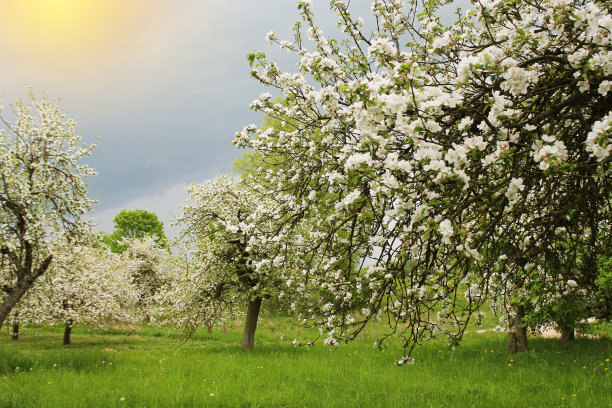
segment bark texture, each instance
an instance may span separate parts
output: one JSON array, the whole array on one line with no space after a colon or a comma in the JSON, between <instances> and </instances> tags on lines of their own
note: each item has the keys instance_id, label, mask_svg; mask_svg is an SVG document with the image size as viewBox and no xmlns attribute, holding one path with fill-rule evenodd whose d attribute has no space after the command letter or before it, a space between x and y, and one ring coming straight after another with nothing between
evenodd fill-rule
<instances>
[{"instance_id":1,"label":"bark texture","mask_svg":"<svg viewBox=\"0 0 612 408\"><path fill-rule=\"evenodd\" d=\"M509 333L508 342L507 348L509 353L514 353L524 351L526 351L527 347L527 330L523 324L524 310L523 306L516 306L516 313L513 320L511 332Z\"/></svg>"},{"instance_id":2,"label":"bark texture","mask_svg":"<svg viewBox=\"0 0 612 408\"><path fill-rule=\"evenodd\" d=\"M1 328L6 319L14 307L24 295L29 288L33 282L33 280L31 284L28 280L22 280L14 287L10 291L8 295L4 301L0 306L0 328Z\"/></svg>"},{"instance_id":3,"label":"bark texture","mask_svg":"<svg viewBox=\"0 0 612 408\"><path fill-rule=\"evenodd\" d=\"M259 314L262 301L259 297L253 300L249 300L245 325L243 336L242 345L242 350L244 351L253 349L254 345L254 338Z\"/></svg>"}]
</instances>

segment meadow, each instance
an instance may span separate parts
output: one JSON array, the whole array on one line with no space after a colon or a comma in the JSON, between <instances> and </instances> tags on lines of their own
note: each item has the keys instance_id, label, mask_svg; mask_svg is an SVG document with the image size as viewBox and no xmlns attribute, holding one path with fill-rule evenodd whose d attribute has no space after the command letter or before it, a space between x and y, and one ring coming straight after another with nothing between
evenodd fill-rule
<instances>
[{"instance_id":1,"label":"meadow","mask_svg":"<svg viewBox=\"0 0 612 408\"><path fill-rule=\"evenodd\" d=\"M309 333L280 316L264 316L257 331L255 351L240 352L241 326L228 327L227 335L220 330L197 332L193 339L181 342L176 332L145 326L130 330L99 331L75 326L71 346L62 346L62 327L31 328L24 330L19 340L12 340L4 330L0 337L0 407L370 407L612 407L612 342L608 323L601 338L577 338L573 343L530 335L528 352L511 355L506 352L506 334L493 332L477 333L472 329L457 349L451 350L442 340L427 343L415 350L415 365L401 366L393 365L401 356L401 348L395 343L381 351L373 347L374 331L383 329L376 326L355 342L331 348L318 343L311 347L295 347L292 343L293 337L308 337Z\"/></svg>"}]
</instances>

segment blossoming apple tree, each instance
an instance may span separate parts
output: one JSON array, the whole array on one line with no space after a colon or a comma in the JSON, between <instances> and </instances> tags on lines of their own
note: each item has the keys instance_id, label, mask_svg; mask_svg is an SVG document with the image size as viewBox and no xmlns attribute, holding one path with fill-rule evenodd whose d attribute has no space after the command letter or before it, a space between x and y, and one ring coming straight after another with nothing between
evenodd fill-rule
<instances>
[{"instance_id":1,"label":"blossoming apple tree","mask_svg":"<svg viewBox=\"0 0 612 408\"><path fill-rule=\"evenodd\" d=\"M124 249L123 254L126 262L135 262L138 267L130 269L132 274L131 279L139 295L138 305L146 321L149 321L151 316L150 309L155 306L157 292L175 278L175 272L177 265L177 261L172 255L168 247L167 240L160 241L159 236L148 235L130 238L126 237L114 243L110 247L112 251L118 246Z\"/></svg>"},{"instance_id":2,"label":"blossoming apple tree","mask_svg":"<svg viewBox=\"0 0 612 408\"><path fill-rule=\"evenodd\" d=\"M31 107L20 101L14 105L15 120L12 124L2 116L1 120L4 128L0 130L0 263L2 294L0 301L0 328L13 308L37 279L46 272L54 257L53 249L56 242L66 239L76 241L86 224L81 218L90 208L93 201L88 198L84 178L95 174L94 170L85 165L79 164L79 160L90 154L95 145L80 145L81 138L75 132L76 122L65 117L58 107L44 99L37 99L32 96Z\"/></svg>"},{"instance_id":3,"label":"blossoming apple tree","mask_svg":"<svg viewBox=\"0 0 612 408\"><path fill-rule=\"evenodd\" d=\"M152 299L149 310L152 317L151 321L156 325L178 327L181 331L182 338L190 338L198 327L206 326L211 331L213 326L220 325L225 326L227 321L231 321L240 315L240 308L245 302L238 301L235 291L222 291L218 289L219 280L216 276L217 269L209 268L209 262L214 256L211 246L204 246L192 247L193 243L183 241L184 246L180 249L180 253L175 257L171 277L161 286Z\"/></svg>"},{"instance_id":4,"label":"blossoming apple tree","mask_svg":"<svg viewBox=\"0 0 612 408\"><path fill-rule=\"evenodd\" d=\"M296 23L294 41L279 40L272 31L266 38L298 57L297 72L286 72L260 52L249 54L253 77L283 95L283 104L264 92L250 107L287 122L289 129L246 127L234 137L235 145L252 149L268 164L262 174L247 180L252 189L277 202L277 211L292 221L309 218L313 229L306 246L319 255L300 270L302 284L324 286L334 297L318 307L312 305L296 306L304 318L328 329L328 343L352 339L371 318L384 318L392 333L404 341L405 361L416 344L443 332L453 344L460 339L469 320L488 299L495 299L512 329L508 345L510 352L526 348L524 317L531 287L546 285L552 292L571 285L577 268L589 268L578 255L586 250L595 256L603 250L598 237L610 233L610 156L612 149L612 19L610 2L590 0L477 1L450 26L443 26L436 12L445 1L418 1L377 0L372 4L373 19L353 18L347 2L332 0L330 6L339 16L340 39L328 38L315 24L311 0L297 3L304 23Z\"/></svg>"},{"instance_id":5,"label":"blossoming apple tree","mask_svg":"<svg viewBox=\"0 0 612 408\"><path fill-rule=\"evenodd\" d=\"M113 253L106 245L75 245L66 243L60 248L55 248L53 260L48 270L33 286L17 307L19 323L27 324L61 324L65 326L64 337L64 344L70 344L71 331L74 324L81 324L92 327L105 328L140 323L142 314L138 307L139 292L133 282L132 276L140 266L140 262L125 255Z\"/></svg>"},{"instance_id":6,"label":"blossoming apple tree","mask_svg":"<svg viewBox=\"0 0 612 408\"><path fill-rule=\"evenodd\" d=\"M295 265L287 250L287 242L299 232L300 228L291 228L287 219L280 222L282 216L273 211L274 201L261 199L256 192L248 189L226 176L220 176L205 185L193 185L188 188L189 202L183 206L182 213L177 222L183 225L184 242L190 249L188 268L182 276L178 276L161 298L166 300L161 303L170 305L172 312L165 314L185 329L187 336L200 324L219 324L236 315L243 306L247 306L246 319L242 343L243 350L253 349L254 337L262 300L272 297L280 301L291 298L291 281L288 267Z\"/></svg>"}]
</instances>

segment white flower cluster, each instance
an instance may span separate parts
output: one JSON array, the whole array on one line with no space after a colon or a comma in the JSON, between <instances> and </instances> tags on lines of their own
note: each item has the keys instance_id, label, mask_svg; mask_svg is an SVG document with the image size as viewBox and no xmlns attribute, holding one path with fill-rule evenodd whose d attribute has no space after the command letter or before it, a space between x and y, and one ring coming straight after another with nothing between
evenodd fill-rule
<instances>
[{"instance_id":1,"label":"white flower cluster","mask_svg":"<svg viewBox=\"0 0 612 408\"><path fill-rule=\"evenodd\" d=\"M534 153L533 154L534 160L539 163L539 168L542 170L547 170L553 166L558 166L567 160L568 156L568 152L563 142L552 136L544 135L541 141L536 142L533 146Z\"/></svg>"},{"instance_id":2,"label":"white flower cluster","mask_svg":"<svg viewBox=\"0 0 612 408\"><path fill-rule=\"evenodd\" d=\"M612 151L612 111L605 116L605 117L600 120L595 122L591 130L588 134L585 142L587 151L600 162L601 162L609 158Z\"/></svg>"},{"instance_id":3,"label":"white flower cluster","mask_svg":"<svg viewBox=\"0 0 612 408\"><path fill-rule=\"evenodd\" d=\"M511 208L521 199L520 194L525 188L522 178L513 178L510 182L506 191L505 195L509 202L508 204Z\"/></svg>"}]
</instances>

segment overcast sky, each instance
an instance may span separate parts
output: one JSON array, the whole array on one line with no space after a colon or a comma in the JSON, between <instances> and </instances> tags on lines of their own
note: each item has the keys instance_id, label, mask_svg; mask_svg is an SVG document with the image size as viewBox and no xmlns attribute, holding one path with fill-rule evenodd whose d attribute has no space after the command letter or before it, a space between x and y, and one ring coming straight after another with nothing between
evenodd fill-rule
<instances>
[{"instance_id":1,"label":"overcast sky","mask_svg":"<svg viewBox=\"0 0 612 408\"><path fill-rule=\"evenodd\" d=\"M77 121L84 140L98 145L88 163L98 171L98 175L88 180L91 198L99 200L94 216L99 230L111 232L113 216L122 209L144 209L156 213L166 226L180 211L180 205L186 199L185 186L191 183L203 183L221 173L230 173L232 162L241 152L230 145L234 133L249 123L260 123L262 117L249 111L249 103L266 89L250 78L246 54L257 49L272 55L273 60L294 64L296 60L265 42L265 34L271 30L283 39L291 39L291 28L298 19L297 0L235 0L229 1L197 0L0 0L0 89L6 110L11 102L27 96L29 86L37 96L44 92L50 100L60 102L65 113ZM328 1L314 0L325 34L332 34L335 18L329 10ZM353 1L360 9L356 14L366 17L371 0ZM172 236L177 229L167 229Z\"/></svg>"}]
</instances>

